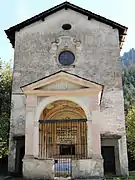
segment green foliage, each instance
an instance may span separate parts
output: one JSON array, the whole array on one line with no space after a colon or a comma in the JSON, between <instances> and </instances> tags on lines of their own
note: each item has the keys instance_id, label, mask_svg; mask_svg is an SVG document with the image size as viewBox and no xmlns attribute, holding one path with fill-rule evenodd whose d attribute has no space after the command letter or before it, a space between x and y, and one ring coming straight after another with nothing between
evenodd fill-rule
<instances>
[{"instance_id":1,"label":"green foliage","mask_svg":"<svg viewBox=\"0 0 135 180\"><path fill-rule=\"evenodd\" d=\"M1 137L0 140L0 160L2 158L8 154L7 145L7 141L4 142Z\"/></svg>"},{"instance_id":2,"label":"green foliage","mask_svg":"<svg viewBox=\"0 0 135 180\"><path fill-rule=\"evenodd\" d=\"M116 178L113 178L113 180L122 180L118 177L114 177Z\"/></svg>"},{"instance_id":3,"label":"green foliage","mask_svg":"<svg viewBox=\"0 0 135 180\"><path fill-rule=\"evenodd\" d=\"M123 70L123 85L124 95L124 99L125 111L127 115L128 109L129 109L133 106L135 105L135 65L130 65L132 66L126 67L124 65Z\"/></svg>"},{"instance_id":4,"label":"green foliage","mask_svg":"<svg viewBox=\"0 0 135 180\"><path fill-rule=\"evenodd\" d=\"M126 117L126 125L127 139L128 151L130 155L131 155L134 160L135 158L135 50L133 49L132 48L129 52L125 53L121 59L123 72L123 82L124 98L124 102Z\"/></svg>"},{"instance_id":5,"label":"green foliage","mask_svg":"<svg viewBox=\"0 0 135 180\"><path fill-rule=\"evenodd\" d=\"M0 158L1 158L7 154L8 145L9 127L10 118L11 100L11 87L12 77L11 64L9 62L5 64L4 65L0 59Z\"/></svg>"},{"instance_id":6,"label":"green foliage","mask_svg":"<svg viewBox=\"0 0 135 180\"><path fill-rule=\"evenodd\" d=\"M128 146L128 150L132 156L134 160L135 158L135 106L133 107L129 110L127 115L126 118L126 128L127 134Z\"/></svg>"}]
</instances>

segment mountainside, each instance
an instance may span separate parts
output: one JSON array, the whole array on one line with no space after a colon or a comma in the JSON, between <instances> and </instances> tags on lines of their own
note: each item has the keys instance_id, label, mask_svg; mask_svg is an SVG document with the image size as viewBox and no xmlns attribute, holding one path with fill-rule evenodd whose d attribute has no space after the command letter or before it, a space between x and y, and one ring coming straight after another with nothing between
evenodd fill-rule
<instances>
[{"instance_id":1,"label":"mountainside","mask_svg":"<svg viewBox=\"0 0 135 180\"><path fill-rule=\"evenodd\" d=\"M124 53L122 57L121 55L121 64L127 66L131 66L129 65L135 64L135 49L133 48L131 49L127 52Z\"/></svg>"}]
</instances>

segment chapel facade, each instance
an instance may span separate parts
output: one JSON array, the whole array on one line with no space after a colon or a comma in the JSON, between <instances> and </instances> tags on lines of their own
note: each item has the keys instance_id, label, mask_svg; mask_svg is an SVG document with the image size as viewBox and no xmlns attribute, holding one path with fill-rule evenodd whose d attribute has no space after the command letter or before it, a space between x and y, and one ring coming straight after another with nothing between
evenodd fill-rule
<instances>
[{"instance_id":1,"label":"chapel facade","mask_svg":"<svg viewBox=\"0 0 135 180\"><path fill-rule=\"evenodd\" d=\"M25 178L30 179L54 179L60 177L78 179L76 178L102 177L106 174L128 176L128 166L126 136L124 110L124 104L122 82L122 75L120 65L120 50L123 44L127 30L127 27L121 25L68 2L65 2L12 27L5 31L14 49L14 65L12 91L12 102L13 106L11 112L10 131L9 152L8 171L14 173L22 173Z\"/></svg>"}]
</instances>

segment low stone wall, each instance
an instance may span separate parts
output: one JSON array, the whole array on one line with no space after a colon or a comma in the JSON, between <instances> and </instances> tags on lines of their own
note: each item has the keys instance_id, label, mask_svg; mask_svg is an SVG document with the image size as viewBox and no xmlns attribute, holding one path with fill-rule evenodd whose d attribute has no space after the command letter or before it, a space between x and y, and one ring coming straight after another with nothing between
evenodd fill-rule
<instances>
[{"instance_id":1,"label":"low stone wall","mask_svg":"<svg viewBox=\"0 0 135 180\"><path fill-rule=\"evenodd\" d=\"M86 159L76 160L72 160L72 176L74 179L78 178L78 179L82 178L83 180L83 178L98 177L102 177L104 176L103 163L103 159L99 158L100 159Z\"/></svg>"},{"instance_id":2,"label":"low stone wall","mask_svg":"<svg viewBox=\"0 0 135 180\"><path fill-rule=\"evenodd\" d=\"M34 180L41 179L47 179L51 180L54 179L55 175L54 166L54 160L52 159L48 159L44 160L34 159L33 155L32 157L25 157L23 160L23 175L24 179ZM99 158L100 159L88 159L72 160L72 178L75 179L79 179L95 177L102 177L104 176L103 165L103 159Z\"/></svg>"},{"instance_id":3,"label":"low stone wall","mask_svg":"<svg viewBox=\"0 0 135 180\"><path fill-rule=\"evenodd\" d=\"M40 179L50 179L48 180L54 179L54 161L52 159L42 160L35 159L32 157L25 157L23 160L23 175L24 179L29 179L33 180Z\"/></svg>"}]
</instances>

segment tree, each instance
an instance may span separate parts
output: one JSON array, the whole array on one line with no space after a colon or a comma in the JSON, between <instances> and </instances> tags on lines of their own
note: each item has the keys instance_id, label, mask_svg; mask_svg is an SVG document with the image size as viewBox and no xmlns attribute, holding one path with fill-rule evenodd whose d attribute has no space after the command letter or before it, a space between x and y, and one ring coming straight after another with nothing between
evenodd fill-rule
<instances>
[{"instance_id":1,"label":"tree","mask_svg":"<svg viewBox=\"0 0 135 180\"><path fill-rule=\"evenodd\" d=\"M128 112L127 116L126 117L126 125L127 139L128 151L131 155L134 160L135 160L135 106L133 106Z\"/></svg>"},{"instance_id":2,"label":"tree","mask_svg":"<svg viewBox=\"0 0 135 180\"><path fill-rule=\"evenodd\" d=\"M11 88L12 76L11 63L7 62L6 64L2 63L1 59L0 62L0 158L5 157L3 156L7 155L8 150L8 146L9 128L10 117L11 101Z\"/></svg>"},{"instance_id":3,"label":"tree","mask_svg":"<svg viewBox=\"0 0 135 180\"><path fill-rule=\"evenodd\" d=\"M123 66L123 85L124 97L124 101L125 111L127 115L129 109L133 106L135 105L135 65L133 65L126 67L127 66Z\"/></svg>"}]
</instances>

